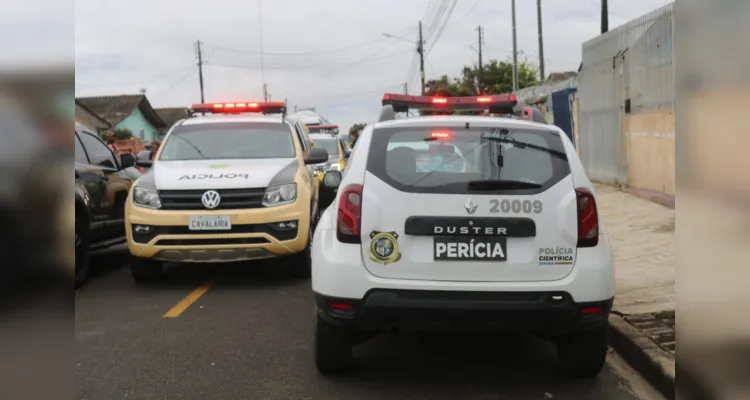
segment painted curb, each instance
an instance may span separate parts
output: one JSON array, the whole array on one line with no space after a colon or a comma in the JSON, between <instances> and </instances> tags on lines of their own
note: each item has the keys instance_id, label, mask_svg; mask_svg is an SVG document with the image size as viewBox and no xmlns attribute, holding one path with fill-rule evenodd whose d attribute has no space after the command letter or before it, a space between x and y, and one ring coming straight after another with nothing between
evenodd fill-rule
<instances>
[{"instance_id":1,"label":"painted curb","mask_svg":"<svg viewBox=\"0 0 750 400\"><path fill-rule=\"evenodd\" d=\"M675 399L675 358L661 348L643 333L628 323L618 315L611 314L609 318L610 344L612 348L666 398Z\"/></svg>"}]
</instances>

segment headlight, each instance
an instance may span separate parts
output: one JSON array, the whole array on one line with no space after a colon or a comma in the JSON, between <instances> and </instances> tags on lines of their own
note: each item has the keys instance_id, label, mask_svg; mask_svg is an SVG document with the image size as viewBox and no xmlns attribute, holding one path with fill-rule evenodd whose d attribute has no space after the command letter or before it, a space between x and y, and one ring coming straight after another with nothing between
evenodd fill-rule
<instances>
[{"instance_id":1,"label":"headlight","mask_svg":"<svg viewBox=\"0 0 750 400\"><path fill-rule=\"evenodd\" d=\"M138 206L157 209L161 207L161 202L158 193L155 189L141 187L135 186L133 193L133 200L134 204Z\"/></svg>"},{"instance_id":2,"label":"headlight","mask_svg":"<svg viewBox=\"0 0 750 400\"><path fill-rule=\"evenodd\" d=\"M297 192L296 182L282 185L271 187L266 190L263 201L263 205L267 207L276 206L291 203L296 200Z\"/></svg>"}]
</instances>

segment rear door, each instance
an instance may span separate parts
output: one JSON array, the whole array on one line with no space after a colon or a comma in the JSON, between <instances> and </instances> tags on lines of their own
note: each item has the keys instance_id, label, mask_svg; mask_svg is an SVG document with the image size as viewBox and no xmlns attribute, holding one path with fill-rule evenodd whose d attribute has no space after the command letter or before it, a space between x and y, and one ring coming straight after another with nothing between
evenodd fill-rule
<instances>
[{"instance_id":1,"label":"rear door","mask_svg":"<svg viewBox=\"0 0 750 400\"><path fill-rule=\"evenodd\" d=\"M569 274L575 261L577 240L577 215L575 190L563 144L556 129L541 127L518 129L505 128L502 121L487 119L486 125L467 128L465 123L451 124L435 119L436 125L386 128L373 133L365 178L362 205L362 254L366 267L373 275L385 278L448 281L541 281L558 280ZM396 237L395 247L382 238L390 234Z\"/></svg>"}]
</instances>

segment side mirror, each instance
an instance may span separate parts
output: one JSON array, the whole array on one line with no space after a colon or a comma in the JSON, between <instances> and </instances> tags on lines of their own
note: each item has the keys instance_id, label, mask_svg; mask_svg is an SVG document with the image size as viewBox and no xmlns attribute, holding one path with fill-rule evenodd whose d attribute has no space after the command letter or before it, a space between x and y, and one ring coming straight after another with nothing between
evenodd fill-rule
<instances>
[{"instance_id":1,"label":"side mirror","mask_svg":"<svg viewBox=\"0 0 750 400\"><path fill-rule=\"evenodd\" d=\"M125 154L120 155L120 164L122 169L133 167L136 165L136 161L135 157L131 154L127 153L123 153Z\"/></svg>"},{"instance_id":2,"label":"side mirror","mask_svg":"<svg viewBox=\"0 0 750 400\"><path fill-rule=\"evenodd\" d=\"M328 153L325 149L321 148L317 148L313 147L310 150L305 160L305 165L314 164L318 164L322 163L327 162L329 158Z\"/></svg>"},{"instance_id":3,"label":"side mirror","mask_svg":"<svg viewBox=\"0 0 750 400\"><path fill-rule=\"evenodd\" d=\"M321 210L326 209L335 200L339 186L342 180L342 173L339 171L327 171L323 178L323 184L320 189L319 196L319 206Z\"/></svg>"},{"instance_id":4,"label":"side mirror","mask_svg":"<svg viewBox=\"0 0 750 400\"><path fill-rule=\"evenodd\" d=\"M146 168L151 168L153 164L153 161L151 160L139 160L135 163L137 167Z\"/></svg>"}]
</instances>

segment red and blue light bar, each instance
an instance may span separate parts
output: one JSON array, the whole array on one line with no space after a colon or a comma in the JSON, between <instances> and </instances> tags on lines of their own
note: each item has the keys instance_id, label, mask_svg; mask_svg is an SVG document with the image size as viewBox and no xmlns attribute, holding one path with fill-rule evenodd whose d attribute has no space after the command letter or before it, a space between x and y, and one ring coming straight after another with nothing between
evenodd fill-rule
<instances>
[{"instance_id":1,"label":"red and blue light bar","mask_svg":"<svg viewBox=\"0 0 750 400\"><path fill-rule=\"evenodd\" d=\"M242 101L238 102L207 103L203 104L193 104L190 109L195 112L225 114L248 113L262 113L267 114L284 113L286 109L286 105L285 102L253 102Z\"/></svg>"},{"instance_id":2,"label":"red and blue light bar","mask_svg":"<svg viewBox=\"0 0 750 400\"><path fill-rule=\"evenodd\" d=\"M502 95L471 96L459 97L427 96L416 96L386 93L383 97L382 102L382 106L391 105L396 112L406 112L410 109L416 109L438 111L480 111L489 110L490 113L511 113L518 102L516 95L512 94Z\"/></svg>"}]
</instances>

